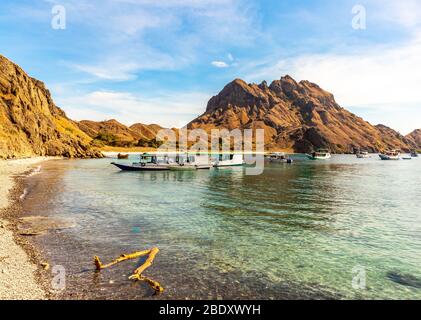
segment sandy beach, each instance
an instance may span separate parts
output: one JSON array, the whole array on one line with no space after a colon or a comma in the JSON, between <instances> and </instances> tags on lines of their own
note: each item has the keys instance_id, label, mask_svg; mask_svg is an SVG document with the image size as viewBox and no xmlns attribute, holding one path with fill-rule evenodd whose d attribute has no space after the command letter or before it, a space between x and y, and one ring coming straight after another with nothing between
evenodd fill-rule
<instances>
[{"instance_id":1,"label":"sandy beach","mask_svg":"<svg viewBox=\"0 0 421 320\"><path fill-rule=\"evenodd\" d=\"M47 159L39 156L35 158L14 160L0 160L0 256L0 300L5 299L43 299L47 296L36 278L35 273L37 266L31 262L29 257L25 250L15 242L13 232L9 227L9 222L4 216L7 212L7 208L11 205L10 196L10 192L14 186L14 176L25 173L32 168L36 168L41 162Z\"/></svg>"}]
</instances>

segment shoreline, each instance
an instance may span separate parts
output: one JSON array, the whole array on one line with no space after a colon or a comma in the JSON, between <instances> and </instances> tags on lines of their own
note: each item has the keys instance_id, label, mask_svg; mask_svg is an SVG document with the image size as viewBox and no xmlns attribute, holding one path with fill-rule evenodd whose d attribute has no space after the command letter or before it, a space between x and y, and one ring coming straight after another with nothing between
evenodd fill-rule
<instances>
[{"instance_id":1,"label":"shoreline","mask_svg":"<svg viewBox=\"0 0 421 320\"><path fill-rule=\"evenodd\" d=\"M45 161L52 158L40 157L15 160L0 160L0 179L2 183L0 187L0 300L40 300L49 299L51 295L49 288L48 274L41 266L42 258L38 250L25 237L18 234L17 229L18 220L22 213L21 195L24 194L24 179L32 172L34 172L34 166L39 166Z\"/></svg>"}]
</instances>

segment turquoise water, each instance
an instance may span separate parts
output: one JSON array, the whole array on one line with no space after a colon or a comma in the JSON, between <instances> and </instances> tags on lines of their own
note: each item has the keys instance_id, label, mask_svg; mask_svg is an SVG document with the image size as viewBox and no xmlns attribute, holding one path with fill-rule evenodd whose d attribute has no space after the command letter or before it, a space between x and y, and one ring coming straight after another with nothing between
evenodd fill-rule
<instances>
[{"instance_id":1,"label":"turquoise water","mask_svg":"<svg viewBox=\"0 0 421 320\"><path fill-rule=\"evenodd\" d=\"M421 299L421 207L421 160L401 161L380 161L376 155L369 159L358 159L354 156L335 156L329 161L296 161L292 164L266 164L264 174L257 176L247 176L241 167L192 172L122 172L110 165L111 159L54 161L43 164L42 173L28 179L29 194L24 205L25 214L69 218L77 224L74 228L55 231L35 239L52 264L64 265L67 271L65 297L102 298L151 298L151 291L146 284L130 282L127 278L137 265L136 261L123 263L98 274L93 271L92 257L97 254L105 262L121 254L157 246L161 249L154 264L145 274L161 283L167 289L159 298L194 299L260 298L264 299L327 298L350 299ZM365 272L365 287L352 287L357 270Z\"/></svg>"}]
</instances>

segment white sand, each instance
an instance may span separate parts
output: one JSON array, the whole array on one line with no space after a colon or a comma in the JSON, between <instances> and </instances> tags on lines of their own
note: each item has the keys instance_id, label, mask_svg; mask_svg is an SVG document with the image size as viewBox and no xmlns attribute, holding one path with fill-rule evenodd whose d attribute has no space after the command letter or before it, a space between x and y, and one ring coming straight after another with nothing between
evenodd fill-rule
<instances>
[{"instance_id":1,"label":"white sand","mask_svg":"<svg viewBox=\"0 0 421 320\"><path fill-rule=\"evenodd\" d=\"M0 216L0 300L9 299L45 299L45 294L43 290L36 281L34 272L37 268L29 259L25 251L14 242L12 232L7 229L7 221ZM14 184L13 175L21 174L33 167L37 167L41 161L47 160L39 156L38 158L23 159L17 160L0 160L0 209L7 208L10 204L9 197L9 193Z\"/></svg>"}]
</instances>

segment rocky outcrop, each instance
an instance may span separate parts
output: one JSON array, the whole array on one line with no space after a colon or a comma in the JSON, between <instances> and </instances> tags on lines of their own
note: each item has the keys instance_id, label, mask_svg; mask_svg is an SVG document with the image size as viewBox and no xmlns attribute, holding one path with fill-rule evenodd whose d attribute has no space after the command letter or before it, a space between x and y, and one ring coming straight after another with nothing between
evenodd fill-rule
<instances>
[{"instance_id":1,"label":"rocky outcrop","mask_svg":"<svg viewBox=\"0 0 421 320\"><path fill-rule=\"evenodd\" d=\"M0 55L0 158L15 158L39 155L74 157L102 157L101 153L90 146L91 138L81 131L77 124L68 118L62 110L55 105L48 90L42 82L27 75L21 68L4 57Z\"/></svg>"},{"instance_id":2,"label":"rocky outcrop","mask_svg":"<svg viewBox=\"0 0 421 320\"><path fill-rule=\"evenodd\" d=\"M189 123L187 127L191 129L200 128L209 131L214 128L238 129L265 129L265 145L268 150L286 149L298 152L308 152L317 148L326 147L337 153L347 153L352 152L356 149L365 149L373 152L385 149L396 148L407 150L413 147L412 142L391 129L381 125L376 127L341 107L337 104L332 94L324 90L317 85L308 81L297 82L289 76L273 81L269 86L265 81L260 84L248 84L241 79L237 79L226 85L220 93L209 100L205 113Z\"/></svg>"},{"instance_id":3,"label":"rocky outcrop","mask_svg":"<svg viewBox=\"0 0 421 320\"><path fill-rule=\"evenodd\" d=\"M406 136L407 139L411 141L415 145L417 149L421 149L421 129L417 129L415 130Z\"/></svg>"}]
</instances>

